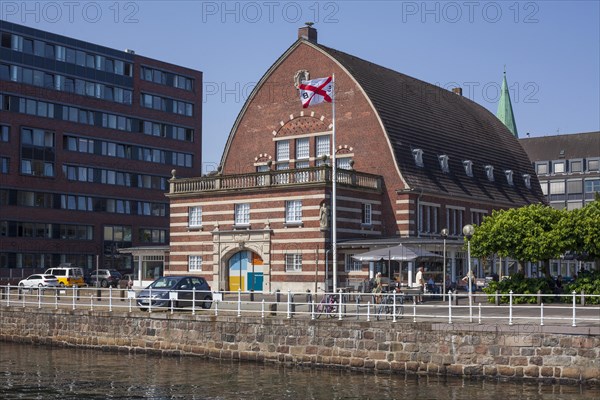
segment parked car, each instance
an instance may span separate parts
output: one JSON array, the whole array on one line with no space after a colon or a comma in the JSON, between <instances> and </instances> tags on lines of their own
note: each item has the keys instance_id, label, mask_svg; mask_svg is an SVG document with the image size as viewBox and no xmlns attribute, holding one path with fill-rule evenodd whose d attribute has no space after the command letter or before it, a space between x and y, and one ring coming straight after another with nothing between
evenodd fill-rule
<instances>
[{"instance_id":1,"label":"parked car","mask_svg":"<svg viewBox=\"0 0 600 400\"><path fill-rule=\"evenodd\" d=\"M62 264L58 267L52 268L47 269L43 274L54 275L57 279L60 286L65 287L70 287L75 285L80 286L85 286L85 282L84 278L83 269L79 267L74 267L69 264Z\"/></svg>"},{"instance_id":2,"label":"parked car","mask_svg":"<svg viewBox=\"0 0 600 400\"><path fill-rule=\"evenodd\" d=\"M174 301L173 306L177 307L191 306L195 295L196 306L200 306L205 309L211 308L213 298L210 285L204 278L193 276L169 276L158 278L143 290L139 292L136 298L136 302L142 311L146 310L150 304L154 307L169 307L172 301ZM170 293L177 292L176 299L172 300Z\"/></svg>"},{"instance_id":3,"label":"parked car","mask_svg":"<svg viewBox=\"0 0 600 400\"><path fill-rule=\"evenodd\" d=\"M118 271L109 269L100 269L96 270L92 270L89 277L89 281L91 282L91 285L106 288L110 286L116 288L118 285L121 278L121 274Z\"/></svg>"},{"instance_id":4,"label":"parked car","mask_svg":"<svg viewBox=\"0 0 600 400\"><path fill-rule=\"evenodd\" d=\"M53 275L45 274L34 274L22 280L18 283L19 288L55 288L60 286L57 277Z\"/></svg>"}]
</instances>

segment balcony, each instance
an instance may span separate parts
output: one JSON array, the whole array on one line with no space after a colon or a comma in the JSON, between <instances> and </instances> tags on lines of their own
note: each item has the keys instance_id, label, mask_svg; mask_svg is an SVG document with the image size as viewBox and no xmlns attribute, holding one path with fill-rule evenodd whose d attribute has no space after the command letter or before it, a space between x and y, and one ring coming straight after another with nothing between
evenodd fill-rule
<instances>
[{"instance_id":1,"label":"balcony","mask_svg":"<svg viewBox=\"0 0 600 400\"><path fill-rule=\"evenodd\" d=\"M326 166L301 169L294 169L230 175L216 175L188 178L171 178L168 196L173 195L246 189L259 189L303 186L301 185L331 184L332 169ZM337 182L339 186L370 190L381 193L382 189L382 180L381 176L357 172L353 170L347 170L337 169Z\"/></svg>"}]
</instances>

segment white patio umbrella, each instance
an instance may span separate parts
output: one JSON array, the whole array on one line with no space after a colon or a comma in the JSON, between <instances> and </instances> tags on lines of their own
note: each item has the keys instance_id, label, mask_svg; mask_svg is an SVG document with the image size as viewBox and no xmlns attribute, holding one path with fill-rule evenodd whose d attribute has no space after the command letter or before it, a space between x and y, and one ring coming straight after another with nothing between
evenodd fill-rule
<instances>
[{"instance_id":1,"label":"white patio umbrella","mask_svg":"<svg viewBox=\"0 0 600 400\"><path fill-rule=\"evenodd\" d=\"M353 258L360 261L378 261L382 259L386 260L401 261L412 261L418 258L442 258L442 256L428 251L427 250L412 248L401 244L396 246L376 249L368 252L354 255Z\"/></svg>"}]
</instances>

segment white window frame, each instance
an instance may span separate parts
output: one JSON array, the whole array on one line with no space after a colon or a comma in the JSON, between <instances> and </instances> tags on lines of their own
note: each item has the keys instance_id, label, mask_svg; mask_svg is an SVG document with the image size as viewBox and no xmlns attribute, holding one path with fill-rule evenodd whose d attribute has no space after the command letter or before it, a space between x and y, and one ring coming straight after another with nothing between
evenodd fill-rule
<instances>
[{"instance_id":1,"label":"white window frame","mask_svg":"<svg viewBox=\"0 0 600 400\"><path fill-rule=\"evenodd\" d=\"M525 186L529 189L531 188L531 175L527 174L522 174Z\"/></svg>"},{"instance_id":2,"label":"white window frame","mask_svg":"<svg viewBox=\"0 0 600 400\"><path fill-rule=\"evenodd\" d=\"M361 223L362 225L371 226L372 224L372 204L370 203L363 203L362 206L362 210Z\"/></svg>"},{"instance_id":3,"label":"white window frame","mask_svg":"<svg viewBox=\"0 0 600 400\"><path fill-rule=\"evenodd\" d=\"M285 220L286 224L302 224L302 200L287 200L285 203Z\"/></svg>"},{"instance_id":4,"label":"white window frame","mask_svg":"<svg viewBox=\"0 0 600 400\"><path fill-rule=\"evenodd\" d=\"M296 159L299 160L308 160L310 157L310 142L308 137L304 138L300 138L296 139Z\"/></svg>"},{"instance_id":5,"label":"white window frame","mask_svg":"<svg viewBox=\"0 0 600 400\"><path fill-rule=\"evenodd\" d=\"M566 165L565 161L556 161L552 162L552 170L553 174L561 174L566 172Z\"/></svg>"},{"instance_id":6,"label":"white window frame","mask_svg":"<svg viewBox=\"0 0 600 400\"><path fill-rule=\"evenodd\" d=\"M284 255L285 261L285 271L288 272L301 272L302 270L302 253L287 253Z\"/></svg>"},{"instance_id":7,"label":"white window frame","mask_svg":"<svg viewBox=\"0 0 600 400\"><path fill-rule=\"evenodd\" d=\"M513 171L511 170L505 170L505 175L507 180L507 184L510 186L512 186L514 185L513 176Z\"/></svg>"},{"instance_id":8,"label":"white window frame","mask_svg":"<svg viewBox=\"0 0 600 400\"><path fill-rule=\"evenodd\" d=\"M316 153L316 157L320 157L324 155L329 156L331 155L331 140L329 135L316 136L315 141Z\"/></svg>"},{"instance_id":9,"label":"white window frame","mask_svg":"<svg viewBox=\"0 0 600 400\"><path fill-rule=\"evenodd\" d=\"M235 205L234 209L235 217L234 222L236 226L246 226L250 225L250 203L240 203Z\"/></svg>"},{"instance_id":10,"label":"white window frame","mask_svg":"<svg viewBox=\"0 0 600 400\"><path fill-rule=\"evenodd\" d=\"M202 256L198 255L189 255L188 258L188 271L191 272L202 271L202 265L203 259L202 261Z\"/></svg>"},{"instance_id":11,"label":"white window frame","mask_svg":"<svg viewBox=\"0 0 600 400\"><path fill-rule=\"evenodd\" d=\"M418 167L422 167L424 166L423 159L423 150L419 148L415 148L417 149L413 149L412 152L416 166Z\"/></svg>"},{"instance_id":12,"label":"white window frame","mask_svg":"<svg viewBox=\"0 0 600 400\"><path fill-rule=\"evenodd\" d=\"M491 165L486 165L485 168L485 170L488 181L493 182L494 180L494 167Z\"/></svg>"},{"instance_id":13,"label":"white window frame","mask_svg":"<svg viewBox=\"0 0 600 400\"><path fill-rule=\"evenodd\" d=\"M439 159L440 167L443 173L449 173L449 156L447 155L441 155L437 158Z\"/></svg>"},{"instance_id":14,"label":"white window frame","mask_svg":"<svg viewBox=\"0 0 600 400\"><path fill-rule=\"evenodd\" d=\"M473 169L472 171L473 162L470 160L465 160L464 159L463 164L465 170L465 174L470 177L473 177Z\"/></svg>"},{"instance_id":15,"label":"white window frame","mask_svg":"<svg viewBox=\"0 0 600 400\"><path fill-rule=\"evenodd\" d=\"M353 258L354 254L346 254L345 257L345 272L358 272L362 271L362 262Z\"/></svg>"},{"instance_id":16,"label":"white window frame","mask_svg":"<svg viewBox=\"0 0 600 400\"><path fill-rule=\"evenodd\" d=\"M289 140L282 140L276 142L276 161L289 161L290 159L290 145Z\"/></svg>"},{"instance_id":17,"label":"white window frame","mask_svg":"<svg viewBox=\"0 0 600 400\"><path fill-rule=\"evenodd\" d=\"M189 207L188 214L188 226L192 228L195 228L202 227L202 207L200 206L191 206L193 207Z\"/></svg>"}]
</instances>

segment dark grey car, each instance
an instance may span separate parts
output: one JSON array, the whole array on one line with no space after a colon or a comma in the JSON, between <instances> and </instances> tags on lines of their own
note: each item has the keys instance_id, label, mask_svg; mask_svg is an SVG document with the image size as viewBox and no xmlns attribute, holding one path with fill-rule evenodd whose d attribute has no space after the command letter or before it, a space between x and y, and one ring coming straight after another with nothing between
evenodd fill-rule
<instances>
[{"instance_id":1,"label":"dark grey car","mask_svg":"<svg viewBox=\"0 0 600 400\"><path fill-rule=\"evenodd\" d=\"M138 293L136 297L136 302L142 311L147 310L150 306L155 307L170 307L172 301L175 308L191 306L195 299L195 305L207 309L211 308L212 302L212 294L210 285L204 278L195 276L169 276L158 278L147 287Z\"/></svg>"}]
</instances>

